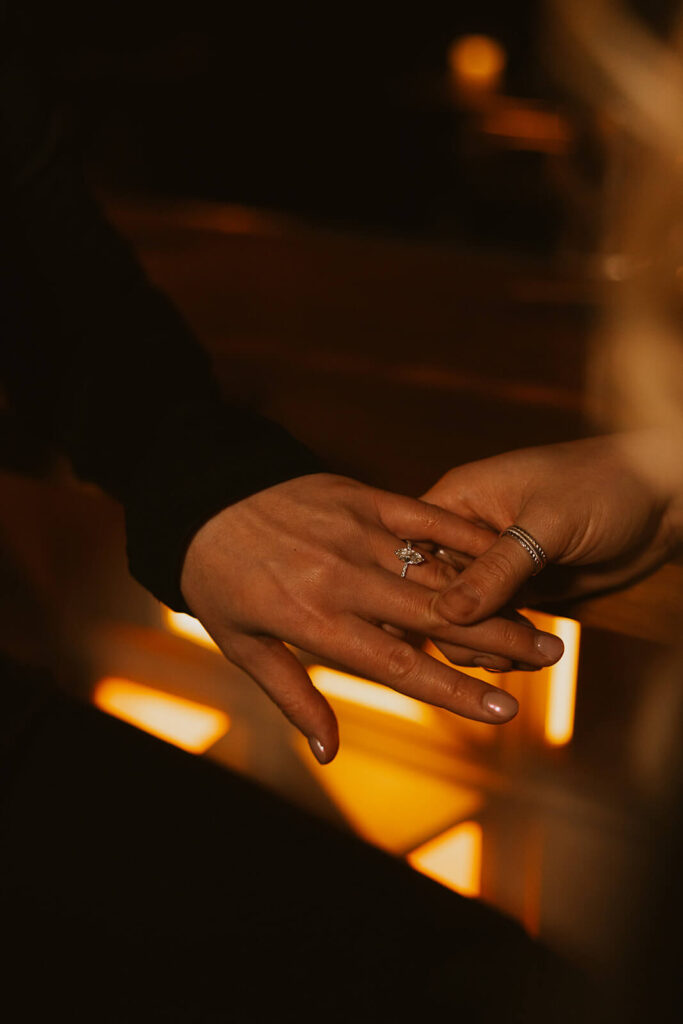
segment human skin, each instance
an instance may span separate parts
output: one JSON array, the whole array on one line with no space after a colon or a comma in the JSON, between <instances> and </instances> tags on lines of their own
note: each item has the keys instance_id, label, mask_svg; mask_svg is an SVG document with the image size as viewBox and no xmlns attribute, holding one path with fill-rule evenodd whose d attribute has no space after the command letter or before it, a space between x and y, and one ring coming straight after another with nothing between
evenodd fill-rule
<instances>
[{"instance_id":1,"label":"human skin","mask_svg":"<svg viewBox=\"0 0 683 1024\"><path fill-rule=\"evenodd\" d=\"M593 438L570 443L520 450L452 469L422 497L498 533L514 523L524 528L542 545L550 563L563 568L544 570L525 595L575 598L623 586L653 571L676 552L681 542L681 489L672 477L657 471L669 442L654 435L635 434ZM464 569L452 586L445 588L435 601L440 613L450 620L470 625L485 620L515 598L534 572L534 564L520 543L504 535ZM438 643L449 657L449 645Z\"/></svg>"},{"instance_id":2,"label":"human skin","mask_svg":"<svg viewBox=\"0 0 683 1024\"><path fill-rule=\"evenodd\" d=\"M439 610L439 593L457 579L457 570L429 554L424 564L410 567L404 580L395 551L409 537L416 546L427 541L475 556L483 554L495 540L494 533L433 505L378 490L337 475L316 474L281 483L224 509L201 527L188 546L180 584L187 604L226 656L251 676L307 738L315 755L323 764L335 757L339 742L336 718L326 699L313 686L302 664L284 644L288 643L405 694L475 720L499 724L512 718L519 708L512 695L439 662L404 640L401 631L415 632L447 643L460 664L506 669L515 661L536 668L556 662L564 651L560 640L511 618L497 617L472 627L457 625Z\"/></svg>"}]
</instances>

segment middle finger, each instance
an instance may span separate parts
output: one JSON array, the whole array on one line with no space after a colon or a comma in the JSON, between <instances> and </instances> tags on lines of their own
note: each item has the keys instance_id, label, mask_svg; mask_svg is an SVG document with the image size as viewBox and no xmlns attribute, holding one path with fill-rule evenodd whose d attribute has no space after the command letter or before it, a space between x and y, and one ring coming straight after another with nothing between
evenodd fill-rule
<instances>
[{"instance_id":1,"label":"middle finger","mask_svg":"<svg viewBox=\"0 0 683 1024\"><path fill-rule=\"evenodd\" d=\"M564 648L561 640L551 634L531 628L526 624L498 616L470 626L463 626L451 623L435 610L438 592L378 568L364 571L353 588L353 611L368 621L387 624L402 629L420 633L453 645L508 658L513 661L537 667L553 664L561 657ZM425 566L413 566L416 571Z\"/></svg>"}]
</instances>

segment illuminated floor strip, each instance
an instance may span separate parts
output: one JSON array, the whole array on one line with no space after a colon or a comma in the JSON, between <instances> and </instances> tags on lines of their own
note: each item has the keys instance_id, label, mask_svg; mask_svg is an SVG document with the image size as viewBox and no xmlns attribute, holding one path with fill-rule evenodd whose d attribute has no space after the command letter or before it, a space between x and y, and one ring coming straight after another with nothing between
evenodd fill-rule
<instances>
[{"instance_id":1,"label":"illuminated floor strip","mask_svg":"<svg viewBox=\"0 0 683 1024\"><path fill-rule=\"evenodd\" d=\"M377 749L362 749L344 741L337 757L328 765L320 766L311 753L306 741L302 738L296 742L301 756L321 787L356 833L369 842L398 855L414 850L426 837L438 834L453 823L477 815L482 808L483 800L480 792L383 754Z\"/></svg>"},{"instance_id":2,"label":"illuminated floor strip","mask_svg":"<svg viewBox=\"0 0 683 1024\"><path fill-rule=\"evenodd\" d=\"M204 753L230 729L230 719L223 711L155 689L133 681L119 678L105 678L96 685L93 695L94 704L104 711L181 748L193 753Z\"/></svg>"},{"instance_id":3,"label":"illuminated floor strip","mask_svg":"<svg viewBox=\"0 0 683 1024\"><path fill-rule=\"evenodd\" d=\"M481 891L482 841L482 826L474 821L467 821L457 825L421 846L408 855L407 859L411 866L444 885L466 896L473 897L479 896Z\"/></svg>"},{"instance_id":4,"label":"illuminated floor strip","mask_svg":"<svg viewBox=\"0 0 683 1024\"><path fill-rule=\"evenodd\" d=\"M163 607L163 617L165 626L169 631L214 650L218 649L214 641L198 620L189 614L173 611L167 607Z\"/></svg>"},{"instance_id":5,"label":"illuminated floor strip","mask_svg":"<svg viewBox=\"0 0 683 1024\"><path fill-rule=\"evenodd\" d=\"M426 725L433 721L426 706L420 702L376 683L339 671L315 664L308 671L314 686L327 696L340 698L354 704L380 711L411 721ZM217 645L198 620L188 614L176 612L164 607L163 612L164 625L170 632L213 650L218 650ZM296 652L289 644L289 650Z\"/></svg>"},{"instance_id":6,"label":"illuminated floor strip","mask_svg":"<svg viewBox=\"0 0 683 1024\"><path fill-rule=\"evenodd\" d=\"M309 675L315 687L327 696L340 698L355 704L381 711L391 715L427 725L431 720L430 709L420 702L386 687L346 673L316 665L309 668Z\"/></svg>"}]
</instances>

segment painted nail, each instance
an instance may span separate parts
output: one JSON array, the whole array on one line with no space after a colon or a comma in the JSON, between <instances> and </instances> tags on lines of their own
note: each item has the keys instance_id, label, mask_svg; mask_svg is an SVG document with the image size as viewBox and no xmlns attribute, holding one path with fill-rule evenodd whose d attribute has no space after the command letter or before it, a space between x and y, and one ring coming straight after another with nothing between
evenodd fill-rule
<instances>
[{"instance_id":1,"label":"painted nail","mask_svg":"<svg viewBox=\"0 0 683 1024\"><path fill-rule=\"evenodd\" d=\"M548 664L553 664L559 660L564 652L564 645L561 639L551 634L543 633L538 633L535 638L535 646L539 653Z\"/></svg>"},{"instance_id":2,"label":"painted nail","mask_svg":"<svg viewBox=\"0 0 683 1024\"><path fill-rule=\"evenodd\" d=\"M475 657L472 659L473 665L483 668L491 672L503 672L508 671L508 669L499 667L500 663L500 659L484 655Z\"/></svg>"},{"instance_id":3,"label":"painted nail","mask_svg":"<svg viewBox=\"0 0 683 1024\"><path fill-rule=\"evenodd\" d=\"M328 760L327 754L324 746L318 738L314 737L309 737L308 741L312 752L320 764L326 764Z\"/></svg>"},{"instance_id":4,"label":"painted nail","mask_svg":"<svg viewBox=\"0 0 683 1024\"><path fill-rule=\"evenodd\" d=\"M485 693L482 699L482 703L485 710L494 715L502 721L507 721L516 715L519 708L517 700L509 694L503 691L491 689Z\"/></svg>"}]
</instances>

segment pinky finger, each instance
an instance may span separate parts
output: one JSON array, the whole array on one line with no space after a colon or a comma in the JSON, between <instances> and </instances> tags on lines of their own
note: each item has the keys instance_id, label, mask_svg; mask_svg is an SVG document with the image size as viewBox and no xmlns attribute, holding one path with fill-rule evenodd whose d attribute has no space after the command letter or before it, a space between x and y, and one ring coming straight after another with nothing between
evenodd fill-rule
<instances>
[{"instance_id":1,"label":"pinky finger","mask_svg":"<svg viewBox=\"0 0 683 1024\"><path fill-rule=\"evenodd\" d=\"M307 739L314 755L321 764L326 764L333 760L339 748L338 725L333 711L326 699L313 685L305 669L296 657L280 641L270 637L241 637L237 652L233 646L229 657L256 681L294 726L300 730Z\"/></svg>"}]
</instances>

